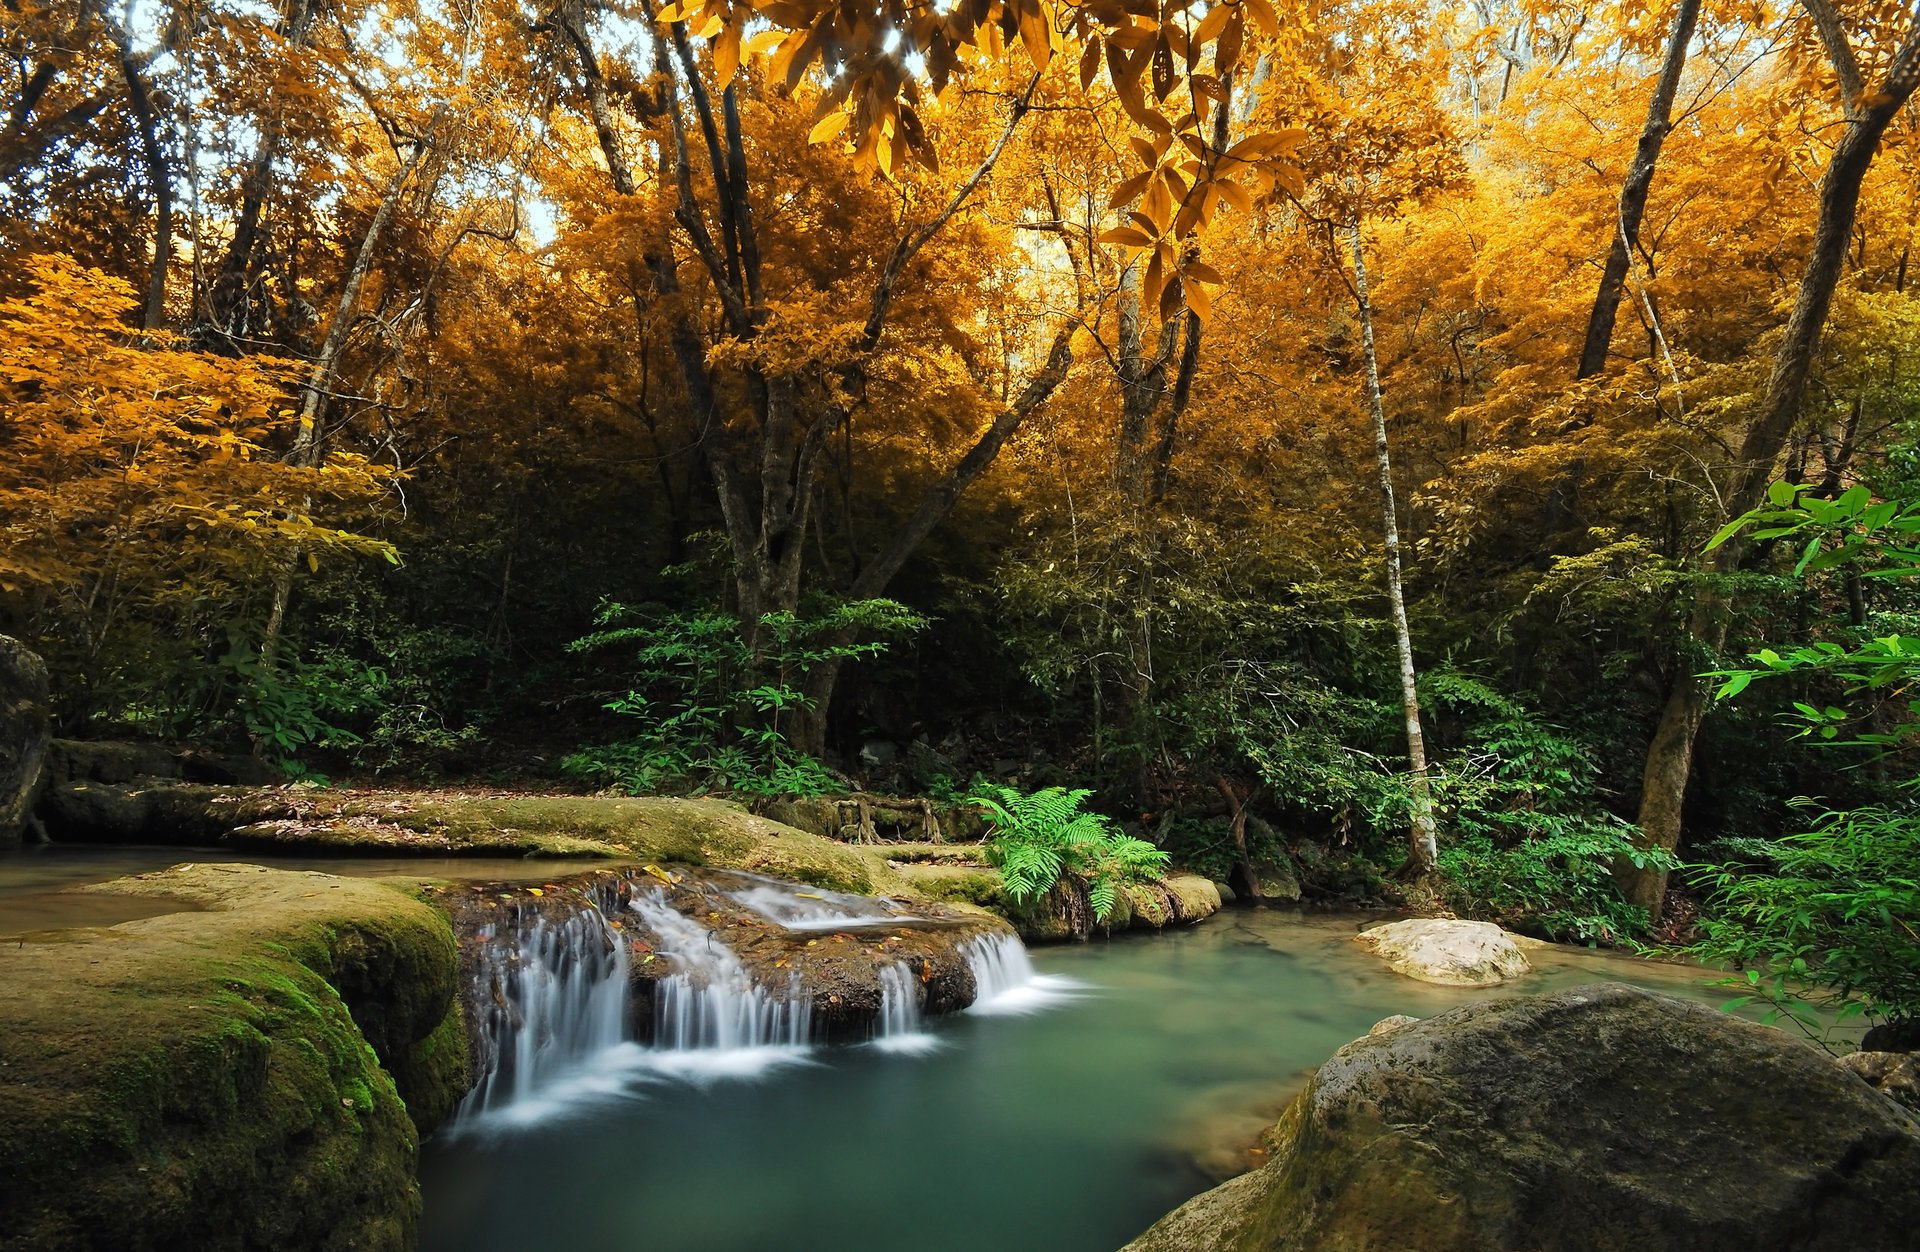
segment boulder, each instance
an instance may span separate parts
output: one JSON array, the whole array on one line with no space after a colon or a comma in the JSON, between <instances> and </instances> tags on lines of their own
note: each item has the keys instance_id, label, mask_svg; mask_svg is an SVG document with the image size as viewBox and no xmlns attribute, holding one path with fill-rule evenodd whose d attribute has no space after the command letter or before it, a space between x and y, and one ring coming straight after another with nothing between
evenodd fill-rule
<instances>
[{"instance_id":1,"label":"boulder","mask_svg":"<svg viewBox=\"0 0 1920 1252\"><path fill-rule=\"evenodd\" d=\"M1769 1252L1911 1248L1920 1217L1920 1122L1809 1046L1779 1031L1685 1001L1616 984L1477 1003L1350 1043L1324 1065L1271 1133L1270 1163L1181 1207L1129 1246L1128 1252L1415 1249L1425 1252Z\"/></svg>"},{"instance_id":2,"label":"boulder","mask_svg":"<svg viewBox=\"0 0 1920 1252\"><path fill-rule=\"evenodd\" d=\"M135 1252L167 1248L402 1251L414 1246L421 1203L414 1171L418 1139L450 1111L468 1085L469 1065L454 934L442 913L403 890L370 881L229 864L201 864L120 880L87 890L178 899L183 910L104 929L64 932L57 941L0 945L0 1250L7 1252Z\"/></svg>"},{"instance_id":3,"label":"boulder","mask_svg":"<svg viewBox=\"0 0 1920 1252\"><path fill-rule=\"evenodd\" d=\"M1521 950L1518 938L1490 923L1441 919L1411 919L1365 930L1355 939L1383 959L1396 972L1426 982L1443 985L1477 987L1490 986L1530 972L1532 967Z\"/></svg>"},{"instance_id":4,"label":"boulder","mask_svg":"<svg viewBox=\"0 0 1920 1252\"><path fill-rule=\"evenodd\" d=\"M50 736L48 674L40 656L10 637L0 634L0 848L19 842L28 821L40 782Z\"/></svg>"},{"instance_id":5,"label":"boulder","mask_svg":"<svg viewBox=\"0 0 1920 1252\"><path fill-rule=\"evenodd\" d=\"M1871 1087L1915 1113L1920 1113L1920 1053L1859 1051L1840 1058L1839 1065L1860 1077Z\"/></svg>"}]
</instances>

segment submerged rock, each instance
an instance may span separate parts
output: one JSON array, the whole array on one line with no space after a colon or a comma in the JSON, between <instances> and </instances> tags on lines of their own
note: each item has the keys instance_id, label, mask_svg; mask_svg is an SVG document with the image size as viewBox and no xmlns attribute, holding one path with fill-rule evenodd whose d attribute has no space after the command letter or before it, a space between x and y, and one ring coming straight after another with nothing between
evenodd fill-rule
<instances>
[{"instance_id":1,"label":"submerged rock","mask_svg":"<svg viewBox=\"0 0 1920 1252\"><path fill-rule=\"evenodd\" d=\"M1128 1246L1128 1252L1244 1252L1250 1250L1418 1249L1422 1252L1771 1252L1911 1248L1920 1220L1920 1123L1814 1049L1778 1031L1684 1001L1619 985L1598 985L1547 995L1477 1003L1345 1045L1318 1073L1270 1134L1271 1163L1187 1203Z\"/></svg>"},{"instance_id":2,"label":"submerged rock","mask_svg":"<svg viewBox=\"0 0 1920 1252\"><path fill-rule=\"evenodd\" d=\"M414 1170L418 1138L446 1115L466 1088L468 1069L454 939L444 915L402 890L365 880L226 864L181 866L88 889L179 899L182 912L0 948L0 1249L10 1252L199 1248L404 1249L412 1246L421 1206Z\"/></svg>"},{"instance_id":3,"label":"submerged rock","mask_svg":"<svg viewBox=\"0 0 1920 1252\"><path fill-rule=\"evenodd\" d=\"M1370 948L1396 972L1426 982L1444 985L1476 987L1490 986L1532 971L1516 937L1490 923L1444 919L1410 919L1369 929L1356 936L1356 941Z\"/></svg>"}]
</instances>

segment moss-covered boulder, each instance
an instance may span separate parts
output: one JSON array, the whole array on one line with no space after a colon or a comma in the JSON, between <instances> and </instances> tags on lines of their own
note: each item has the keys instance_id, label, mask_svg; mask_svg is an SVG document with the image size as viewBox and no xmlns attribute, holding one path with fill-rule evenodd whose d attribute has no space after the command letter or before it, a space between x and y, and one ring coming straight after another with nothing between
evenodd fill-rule
<instances>
[{"instance_id":1,"label":"moss-covered boulder","mask_svg":"<svg viewBox=\"0 0 1920 1252\"><path fill-rule=\"evenodd\" d=\"M1911 1247L1920 1219L1920 1122L1820 1052L1785 1034L1688 1002L1619 985L1602 985L1539 996L1472 1004L1350 1043L1324 1065L1268 1136L1270 1163L1188 1203L1129 1245L1128 1252L1409 1249L1425 1252L1776 1252Z\"/></svg>"},{"instance_id":2,"label":"moss-covered boulder","mask_svg":"<svg viewBox=\"0 0 1920 1252\"><path fill-rule=\"evenodd\" d=\"M235 865L188 865L92 888L178 898L182 912L0 949L0 1250L22 1252L80 1249L399 1249L411 1246L420 1210L414 1167L419 1135L447 1113L468 1084L465 1036L457 1000L458 966L453 933L441 912L402 890L370 881Z\"/></svg>"}]
</instances>

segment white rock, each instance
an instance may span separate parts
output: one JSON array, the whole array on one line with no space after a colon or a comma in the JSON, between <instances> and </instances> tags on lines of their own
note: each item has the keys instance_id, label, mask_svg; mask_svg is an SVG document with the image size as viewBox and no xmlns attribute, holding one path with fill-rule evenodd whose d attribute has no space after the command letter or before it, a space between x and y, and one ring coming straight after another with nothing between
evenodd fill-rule
<instances>
[{"instance_id":1,"label":"white rock","mask_svg":"<svg viewBox=\"0 0 1920 1252\"><path fill-rule=\"evenodd\" d=\"M1513 936L1492 923L1436 919L1412 919L1372 928L1356 936L1357 941L1369 947L1397 973L1431 983L1460 986L1490 986L1530 972L1532 967Z\"/></svg>"}]
</instances>

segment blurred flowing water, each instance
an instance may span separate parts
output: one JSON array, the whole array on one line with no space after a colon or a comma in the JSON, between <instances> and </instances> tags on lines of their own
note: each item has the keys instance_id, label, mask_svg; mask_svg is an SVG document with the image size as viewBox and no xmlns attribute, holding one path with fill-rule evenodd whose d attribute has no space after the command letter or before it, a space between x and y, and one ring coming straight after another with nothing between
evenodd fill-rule
<instances>
[{"instance_id":1,"label":"blurred flowing water","mask_svg":"<svg viewBox=\"0 0 1920 1252\"><path fill-rule=\"evenodd\" d=\"M1531 953L1537 973L1497 991L1448 990L1401 978L1349 940L1369 918L1234 910L1187 930L1022 953L1015 948L973 954L987 994L976 1010L918 1025L925 1047L818 1046L780 1066L678 1072L639 1066L538 1122L437 1138L423 1148L426 1252L524 1252L526 1246L721 1252L983 1249L1112 1252L1166 1211L1243 1164L1259 1130L1330 1053L1391 1013L1428 1016L1480 996L1534 992L1617 979L1716 1003L1728 997L1703 971L1567 950Z\"/></svg>"}]
</instances>

